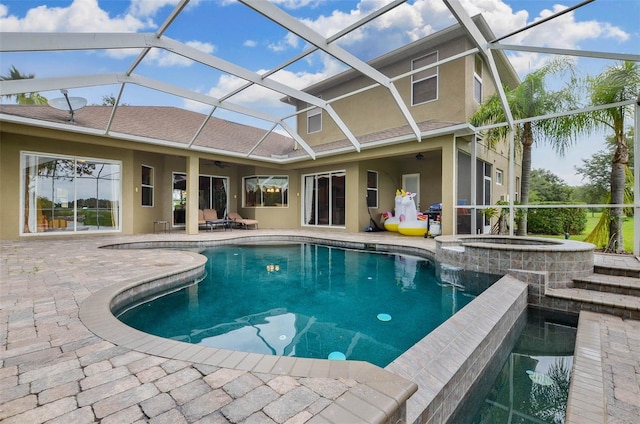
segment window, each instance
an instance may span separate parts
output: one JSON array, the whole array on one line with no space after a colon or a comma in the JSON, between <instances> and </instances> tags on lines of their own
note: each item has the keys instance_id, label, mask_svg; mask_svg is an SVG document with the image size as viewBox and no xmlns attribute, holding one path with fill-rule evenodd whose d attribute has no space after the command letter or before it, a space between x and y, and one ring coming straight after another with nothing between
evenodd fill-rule
<instances>
[{"instance_id":1,"label":"window","mask_svg":"<svg viewBox=\"0 0 640 424\"><path fill-rule=\"evenodd\" d=\"M503 171L499 169L496 169L496 184L498 185L502 185L503 183Z\"/></svg>"},{"instance_id":2,"label":"window","mask_svg":"<svg viewBox=\"0 0 640 424\"><path fill-rule=\"evenodd\" d=\"M473 90L474 100L480 104L482 100L482 69L483 65L482 60L477 54L475 57L475 62L473 84Z\"/></svg>"},{"instance_id":3,"label":"window","mask_svg":"<svg viewBox=\"0 0 640 424\"><path fill-rule=\"evenodd\" d=\"M120 230L122 192L121 187L121 162L81 157L63 156L41 153L33 153L21 152L21 192L22 206L21 221L22 234L52 233L86 231L91 232Z\"/></svg>"},{"instance_id":4,"label":"window","mask_svg":"<svg viewBox=\"0 0 640 424\"><path fill-rule=\"evenodd\" d=\"M313 108L307 112L307 133L309 134L321 131L322 129L322 108Z\"/></svg>"},{"instance_id":5,"label":"window","mask_svg":"<svg viewBox=\"0 0 640 424\"><path fill-rule=\"evenodd\" d=\"M243 178L243 207L288 207L288 176L251 176Z\"/></svg>"},{"instance_id":6,"label":"window","mask_svg":"<svg viewBox=\"0 0 640 424\"><path fill-rule=\"evenodd\" d=\"M345 212L346 202L345 193L346 183L345 185L346 176L344 171L333 171L333 172L318 174L312 174L303 176L303 225L322 226L337 226L344 227L345 223Z\"/></svg>"},{"instance_id":7,"label":"window","mask_svg":"<svg viewBox=\"0 0 640 424\"><path fill-rule=\"evenodd\" d=\"M150 167L151 166L142 165L141 170L141 176L142 206L153 207L154 205L154 168Z\"/></svg>"},{"instance_id":8,"label":"window","mask_svg":"<svg viewBox=\"0 0 640 424\"><path fill-rule=\"evenodd\" d=\"M412 75L412 106L430 101L437 100L438 94L438 67L428 69L418 72ZM437 62L439 53L435 52L412 61L412 70L415 70Z\"/></svg>"},{"instance_id":9,"label":"window","mask_svg":"<svg viewBox=\"0 0 640 424\"><path fill-rule=\"evenodd\" d=\"M378 173L375 171L367 171L367 206L370 208L378 208Z\"/></svg>"}]
</instances>

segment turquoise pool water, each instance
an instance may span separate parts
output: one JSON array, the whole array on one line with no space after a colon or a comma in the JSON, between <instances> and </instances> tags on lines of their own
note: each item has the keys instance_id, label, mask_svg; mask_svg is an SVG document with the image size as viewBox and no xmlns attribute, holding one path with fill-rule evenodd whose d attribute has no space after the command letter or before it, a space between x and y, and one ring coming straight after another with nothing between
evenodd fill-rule
<instances>
[{"instance_id":1,"label":"turquoise pool water","mask_svg":"<svg viewBox=\"0 0 640 424\"><path fill-rule=\"evenodd\" d=\"M313 244L263 244L259 245L231 245L216 247L203 252L208 258L206 279L197 284L139 305L120 314L119 319L132 327L159 336L202 345L258 353L299 357L362 360L384 367L460 309L499 277L447 271L442 273L445 283L437 278L433 262L412 256L359 251Z\"/></svg>"}]
</instances>

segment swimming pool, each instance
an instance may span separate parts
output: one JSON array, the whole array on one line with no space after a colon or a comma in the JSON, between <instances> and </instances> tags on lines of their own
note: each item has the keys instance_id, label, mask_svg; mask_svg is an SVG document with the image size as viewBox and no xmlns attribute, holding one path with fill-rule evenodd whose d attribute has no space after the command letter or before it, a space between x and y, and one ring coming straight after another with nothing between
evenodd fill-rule
<instances>
[{"instance_id":1,"label":"swimming pool","mask_svg":"<svg viewBox=\"0 0 640 424\"><path fill-rule=\"evenodd\" d=\"M434 262L414 256L360 251L316 244L297 243L279 244L266 243L258 245L247 244L218 246L202 252L208 258L206 279L197 284L153 300L136 305L119 314L119 319L130 326L154 335L197 344L240 351L295 357L363 360L384 367L473 299L481 290L497 280L499 276L456 273L456 278L444 282L437 278Z\"/></svg>"}]
</instances>

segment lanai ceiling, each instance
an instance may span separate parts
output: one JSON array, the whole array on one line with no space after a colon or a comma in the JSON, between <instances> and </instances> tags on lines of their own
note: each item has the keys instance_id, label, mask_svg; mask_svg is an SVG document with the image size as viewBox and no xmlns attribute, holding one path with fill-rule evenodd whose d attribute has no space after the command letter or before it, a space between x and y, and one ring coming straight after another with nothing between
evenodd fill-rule
<instances>
[{"instance_id":1,"label":"lanai ceiling","mask_svg":"<svg viewBox=\"0 0 640 424\"><path fill-rule=\"evenodd\" d=\"M78 70L70 63L64 76L0 81L0 95L5 96L31 92L46 93L67 89L70 97L79 89L100 86L116 87L115 106L99 131L101 135L126 138L127 133L113 131L113 121L119 109L136 104L127 94L141 87L146 92L162 93L182 99L184 104L197 104L206 107L201 124L193 133L194 140L211 119L233 115L242 117L235 121L264 128L263 134L254 134L253 147L243 152L211 150L211 152L253 158L262 143L282 143L284 133L305 152L296 156L300 159L316 158L320 149L308 145L296 129L295 118L297 113L305 113L311 108L322 108L341 129L348 143L339 145L339 151L360 151L363 145L332 107L335 100L313 96L278 76L282 71L299 69L310 55L320 54L328 60L334 61L339 72L351 70L371 79L371 87L384 87L395 101L406 121L405 127L409 136L418 141L443 128L429 128L414 119L395 86L394 80L366 63L370 59L350 53L340 42L343 38L352 36L374 21L387 19L394 10L408 1L398 0L370 4L371 10L363 17L329 36L322 35L284 9L269 1L239 0L234 7L243 7L255 17L249 22L237 22L238 26L268 25L306 45L300 52L266 71L251 70L238 61L227 60L192 43L171 38L173 26L186 20L189 0L181 0L154 33L130 32L103 32L97 27L95 32L0 32L0 53L66 52L71 51L120 51L124 49L137 49L138 53L116 72ZM490 70L490 77L499 89L508 118L507 126L514 123L506 102L496 64L496 55L505 51L525 52L618 60L640 61L639 54L619 53L510 44L513 37L536 26L553 25L554 20L575 9L588 6L593 0L584 1L495 39L486 39L459 0L441 0L452 18L446 26L457 21L475 44L475 48L466 51L463 55L481 54ZM215 72L216 77L223 76L241 80L242 84L223 93L202 92L197 81L190 84L178 75L174 79L157 77L146 63L158 51L181 60L185 59ZM254 105L236 100L256 90L265 91L282 99L292 99L308 104L310 108L297 111L291 106L289 112L279 114L265 109L258 99ZM0 112L0 120L95 134L96 128L87 129L77 126L73 122L55 123L41 119ZM224 32L213 25L202 29L202 38L224 42ZM276 164L286 159L273 154L268 160ZM413 71L419 72L449 60L445 58L432 65ZM193 143L184 143L183 149L194 149ZM161 136L150 142L165 143Z\"/></svg>"}]
</instances>

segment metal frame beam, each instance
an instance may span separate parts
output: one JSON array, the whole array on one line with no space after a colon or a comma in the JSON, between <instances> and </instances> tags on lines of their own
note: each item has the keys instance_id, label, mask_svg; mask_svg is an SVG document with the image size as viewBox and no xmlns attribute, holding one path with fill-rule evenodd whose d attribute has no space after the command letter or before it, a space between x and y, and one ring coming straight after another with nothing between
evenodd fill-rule
<instances>
[{"instance_id":1,"label":"metal frame beam","mask_svg":"<svg viewBox=\"0 0 640 424\"><path fill-rule=\"evenodd\" d=\"M604 52L581 50L543 47L516 45L497 43L490 43L489 48L493 50L500 50L519 51L539 53L558 55L606 59L624 61L631 61L640 62L640 54L618 53Z\"/></svg>"},{"instance_id":2,"label":"metal frame beam","mask_svg":"<svg viewBox=\"0 0 640 424\"><path fill-rule=\"evenodd\" d=\"M335 44L330 44L327 39L301 22L271 3L266 1L246 0L237 0L239 1L277 24L323 51L379 84L388 89L411 128L419 141L421 138L420 131L415 120L389 78L371 66Z\"/></svg>"},{"instance_id":3,"label":"metal frame beam","mask_svg":"<svg viewBox=\"0 0 640 424\"><path fill-rule=\"evenodd\" d=\"M491 78L493 81L505 112L509 126L513 128L513 116L506 97L493 55L490 51L487 41L458 0L443 0L445 4L466 32L478 49L480 53L486 61L490 71Z\"/></svg>"}]
</instances>

